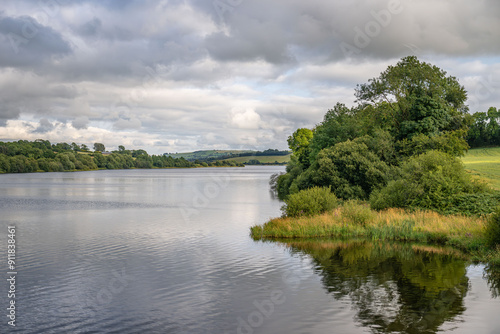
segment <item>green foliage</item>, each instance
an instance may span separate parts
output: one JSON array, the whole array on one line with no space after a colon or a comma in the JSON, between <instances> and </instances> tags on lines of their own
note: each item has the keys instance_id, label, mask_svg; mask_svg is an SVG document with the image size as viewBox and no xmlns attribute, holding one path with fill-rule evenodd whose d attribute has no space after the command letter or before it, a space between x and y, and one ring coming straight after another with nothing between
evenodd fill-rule
<instances>
[{"instance_id":1,"label":"green foliage","mask_svg":"<svg viewBox=\"0 0 500 334\"><path fill-rule=\"evenodd\" d=\"M304 169L302 165L298 161L296 157L292 155L291 159L289 163L286 168L286 173L278 176L276 183L277 183L276 188L278 195L278 197L282 200L286 199L290 192L292 184L297 177L302 173ZM294 191L296 192L299 190L297 189Z\"/></svg>"},{"instance_id":2,"label":"green foliage","mask_svg":"<svg viewBox=\"0 0 500 334\"><path fill-rule=\"evenodd\" d=\"M94 151L104 152L105 151L105 147L104 144L100 143L94 143Z\"/></svg>"},{"instance_id":3,"label":"green foliage","mask_svg":"<svg viewBox=\"0 0 500 334\"><path fill-rule=\"evenodd\" d=\"M311 163L315 161L317 156L322 149L334 146L335 144L349 140L352 140L363 134L363 124L361 124L359 115L356 109L349 109L343 104L337 103L334 108L327 111L321 124L316 127L314 135L310 141L310 161Z\"/></svg>"},{"instance_id":4,"label":"green foliage","mask_svg":"<svg viewBox=\"0 0 500 334\"><path fill-rule=\"evenodd\" d=\"M403 58L394 66L390 66L376 78L371 79L365 84L358 85L355 94L359 102L371 104L376 107L384 105L383 111L385 120L392 123L390 128L396 139L401 140L405 138L411 139L413 136L421 133L430 136L436 135L444 131L451 131L466 128L465 118L467 93L454 77L446 76L446 72L433 65L419 61L414 55Z\"/></svg>"},{"instance_id":5,"label":"green foliage","mask_svg":"<svg viewBox=\"0 0 500 334\"><path fill-rule=\"evenodd\" d=\"M310 151L309 147L310 141L313 137L313 131L305 128L298 128L288 139L288 144L294 155L300 163L307 167L309 164L309 155Z\"/></svg>"},{"instance_id":6,"label":"green foliage","mask_svg":"<svg viewBox=\"0 0 500 334\"><path fill-rule=\"evenodd\" d=\"M493 107L490 107L487 113L483 112L477 112L472 115L471 118L467 139L468 143L471 147L480 147L496 145L500 145L500 111Z\"/></svg>"},{"instance_id":7,"label":"green foliage","mask_svg":"<svg viewBox=\"0 0 500 334\"><path fill-rule=\"evenodd\" d=\"M9 172L10 170L10 165L9 158L3 154L0 154L0 172L2 173Z\"/></svg>"},{"instance_id":8,"label":"green foliage","mask_svg":"<svg viewBox=\"0 0 500 334\"><path fill-rule=\"evenodd\" d=\"M422 133L413 136L410 140L405 139L397 143L400 155L405 156L419 155L430 150L434 150L444 152L454 156L463 156L468 149L468 145L465 139L465 130L458 130L454 131L444 132L438 135L433 136L429 136Z\"/></svg>"},{"instance_id":9,"label":"green foliage","mask_svg":"<svg viewBox=\"0 0 500 334\"><path fill-rule=\"evenodd\" d=\"M425 208L447 213L456 212L458 207L467 207L467 211L472 214L484 213L485 205L473 206L482 203L487 199L472 200L474 194L486 193L488 189L483 185L472 182L470 176L466 173L460 160L448 154L437 151L430 151L410 158L402 166L399 178L391 181L384 188L374 191L370 197L370 203L373 208L378 210L392 207L411 208Z\"/></svg>"},{"instance_id":10,"label":"green foliage","mask_svg":"<svg viewBox=\"0 0 500 334\"><path fill-rule=\"evenodd\" d=\"M232 161L218 161L211 163L196 164L183 158L174 158L170 156L163 156L150 155L144 150L125 150L125 146L120 146L118 151L103 155L99 150L91 154L78 153L82 151L89 151L85 145L80 146L75 143L70 144L64 143L52 144L48 141L38 140L32 142L22 140L15 142L0 142L0 173L20 173L41 171L50 172L73 171L78 170L113 169L144 168L191 167L227 166L228 167L243 166L243 164Z\"/></svg>"},{"instance_id":11,"label":"green foliage","mask_svg":"<svg viewBox=\"0 0 500 334\"><path fill-rule=\"evenodd\" d=\"M415 184L407 187L405 179L400 179L399 171L401 164L409 158L433 150L447 153L454 156L461 156L469 149L465 139L467 126L471 123L465 104L467 94L456 78L449 76L441 69L410 56L403 58L394 66L390 66L376 78L370 79L368 83L357 86L355 94L359 105L349 108L340 103L326 113L322 122L311 133L313 138L308 138L300 144L306 129L299 129L289 139L289 143L296 159L291 161L285 175L279 176L276 183L279 197L283 199L289 195L314 186L330 186L337 197L344 199L367 199L374 191L386 186L392 180L391 187L400 191L395 193L378 193L374 201L383 207L388 203L408 203L407 193L413 191L424 197L425 193L428 189ZM451 206L454 201L460 204L460 199L451 199L449 189L434 191L435 197L423 199L429 202L436 199L446 202ZM456 171L464 170L461 165Z\"/></svg>"},{"instance_id":12,"label":"green foliage","mask_svg":"<svg viewBox=\"0 0 500 334\"><path fill-rule=\"evenodd\" d=\"M324 149L319 153L314 164L309 169L294 180L290 188L291 192L315 186L330 186L337 197L344 199L366 199L373 189L379 188L385 185L389 179L391 174L391 167L377 156L374 152L370 151L368 147L364 142L367 138L359 138L355 140L339 143L332 147Z\"/></svg>"},{"instance_id":13,"label":"green foliage","mask_svg":"<svg viewBox=\"0 0 500 334\"><path fill-rule=\"evenodd\" d=\"M336 196L327 188L314 187L309 189L303 190L295 194L290 195L286 201L286 205L282 207L284 215L292 217L303 216L301 215L309 216L322 213L331 210L337 206L338 202Z\"/></svg>"},{"instance_id":14,"label":"green foliage","mask_svg":"<svg viewBox=\"0 0 500 334\"><path fill-rule=\"evenodd\" d=\"M489 217L485 233L487 242L490 247L494 247L498 245L500 245L500 207L498 208L497 208L495 212Z\"/></svg>"}]
</instances>

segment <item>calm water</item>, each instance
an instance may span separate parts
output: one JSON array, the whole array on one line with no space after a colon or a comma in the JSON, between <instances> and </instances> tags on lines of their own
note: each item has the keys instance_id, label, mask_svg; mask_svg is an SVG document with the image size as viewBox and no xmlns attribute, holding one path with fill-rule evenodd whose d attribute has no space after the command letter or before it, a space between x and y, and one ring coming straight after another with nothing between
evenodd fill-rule
<instances>
[{"instance_id":1,"label":"calm water","mask_svg":"<svg viewBox=\"0 0 500 334\"><path fill-rule=\"evenodd\" d=\"M469 266L449 250L411 245L372 244L361 241L341 242L337 241L253 242L249 236L249 227L279 215L281 203L269 193L268 176L284 169L280 167L226 168L112 171L10 175L0 175L0 198L2 254L2 277L6 278L7 225L16 225L18 272L16 284L17 332L22 333L430 333L441 332L464 333L500 333L499 275L482 266ZM2 313L1 333L14 331L7 324L7 282L2 278L0 297Z\"/></svg>"}]
</instances>

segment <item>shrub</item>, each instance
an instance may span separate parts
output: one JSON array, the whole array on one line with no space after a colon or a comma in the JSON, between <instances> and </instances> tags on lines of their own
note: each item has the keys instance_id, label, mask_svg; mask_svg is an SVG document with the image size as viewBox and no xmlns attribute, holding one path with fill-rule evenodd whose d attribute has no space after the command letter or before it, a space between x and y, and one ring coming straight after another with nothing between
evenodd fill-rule
<instances>
[{"instance_id":1,"label":"shrub","mask_svg":"<svg viewBox=\"0 0 500 334\"><path fill-rule=\"evenodd\" d=\"M487 242L491 247L495 247L496 245L500 245L500 207L489 217L485 233Z\"/></svg>"},{"instance_id":2,"label":"shrub","mask_svg":"<svg viewBox=\"0 0 500 334\"><path fill-rule=\"evenodd\" d=\"M303 215L309 216L322 213L333 209L338 205L337 197L331 192L330 188L320 187L314 187L309 189L303 190L289 196L285 203L287 204L282 207L283 214L287 216L295 217Z\"/></svg>"},{"instance_id":3,"label":"shrub","mask_svg":"<svg viewBox=\"0 0 500 334\"><path fill-rule=\"evenodd\" d=\"M298 176L293 182L290 187L290 192L294 193L294 186L298 189L305 189L313 186L324 185L331 186L337 197L345 200L352 199L367 199L371 192L386 185L394 170L364 143L370 139L363 137L336 144L335 146L323 149L317 155L316 160L306 171Z\"/></svg>"},{"instance_id":4,"label":"shrub","mask_svg":"<svg viewBox=\"0 0 500 334\"><path fill-rule=\"evenodd\" d=\"M371 210L369 206L365 204L363 204L356 200L350 200L345 202L342 208L342 216L350 223L356 225L361 225L363 226L375 219L375 213Z\"/></svg>"},{"instance_id":5,"label":"shrub","mask_svg":"<svg viewBox=\"0 0 500 334\"><path fill-rule=\"evenodd\" d=\"M457 212L459 207L469 214L487 213L492 204L495 200L494 196L487 195L490 191L486 186L472 181L470 177L465 171L460 160L448 154L437 151L429 151L420 155L409 158L402 166L399 179L391 181L384 188L374 191L370 197L370 203L373 209L379 210L391 207L432 209L442 213L452 213Z\"/></svg>"}]
</instances>

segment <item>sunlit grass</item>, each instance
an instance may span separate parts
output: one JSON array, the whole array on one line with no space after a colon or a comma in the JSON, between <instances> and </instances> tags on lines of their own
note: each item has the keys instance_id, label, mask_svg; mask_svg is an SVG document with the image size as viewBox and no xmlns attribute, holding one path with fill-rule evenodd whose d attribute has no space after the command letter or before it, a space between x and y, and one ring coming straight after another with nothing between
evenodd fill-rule
<instances>
[{"instance_id":1,"label":"sunlit grass","mask_svg":"<svg viewBox=\"0 0 500 334\"><path fill-rule=\"evenodd\" d=\"M279 163L289 162L290 160L291 154L283 156L282 155L270 156L252 156L234 157L223 160L233 160L237 162L245 163L251 160L257 160L261 162L262 163L273 163L277 161Z\"/></svg>"},{"instance_id":2,"label":"sunlit grass","mask_svg":"<svg viewBox=\"0 0 500 334\"><path fill-rule=\"evenodd\" d=\"M264 224L251 227L251 236L257 240L308 238L362 238L376 241L381 240L419 242L429 244L447 245L466 253L474 260L496 263L500 263L500 249L492 250L487 247L485 236L487 218L483 217L458 215L444 215L431 211L409 211L393 208L378 212L370 209L367 204L359 203L355 204L351 203L337 208L332 211L320 215L309 217L304 216L295 218L287 217L275 218Z\"/></svg>"},{"instance_id":3,"label":"sunlit grass","mask_svg":"<svg viewBox=\"0 0 500 334\"><path fill-rule=\"evenodd\" d=\"M500 147L492 147L490 148L483 148L471 149L462 159L465 167L471 174L474 178L485 182L494 188L500 190Z\"/></svg>"},{"instance_id":4,"label":"sunlit grass","mask_svg":"<svg viewBox=\"0 0 500 334\"><path fill-rule=\"evenodd\" d=\"M379 212L371 210L365 205L359 204L358 208L364 207L360 217L355 217L352 208L340 207L332 211L314 217L282 218L276 218L261 226L253 226L252 231L253 237L276 238L321 237L356 236L376 236L383 232L390 235L396 239L421 239L423 235L445 236L466 235L483 235L486 222L484 218L459 215L443 215L430 211L415 211L411 212L400 209L390 209ZM398 235L397 231L409 233Z\"/></svg>"}]
</instances>

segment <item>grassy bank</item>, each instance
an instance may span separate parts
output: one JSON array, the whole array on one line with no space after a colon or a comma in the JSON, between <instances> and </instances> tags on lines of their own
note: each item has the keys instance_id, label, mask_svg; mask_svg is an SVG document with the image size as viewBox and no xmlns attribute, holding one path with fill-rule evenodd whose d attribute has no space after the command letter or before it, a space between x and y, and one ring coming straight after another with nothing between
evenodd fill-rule
<instances>
[{"instance_id":1,"label":"grassy bank","mask_svg":"<svg viewBox=\"0 0 500 334\"><path fill-rule=\"evenodd\" d=\"M364 238L374 240L390 240L409 241L452 246L468 255L472 260L500 264L500 248L493 250L487 247L485 238L486 218L457 215L450 215L446 216L430 211L415 211L411 212L400 209L390 209L379 212L371 210L366 204L348 203L332 211L316 216L308 217L304 216L295 218L276 218L262 225L251 227L251 234L254 239L311 238L325 237L334 238Z\"/></svg>"},{"instance_id":2,"label":"grassy bank","mask_svg":"<svg viewBox=\"0 0 500 334\"><path fill-rule=\"evenodd\" d=\"M290 160L291 154L283 156L284 155L278 156L280 155L272 156L249 156L237 157L225 159L226 160L232 160L241 163L247 163L251 160L257 160L261 162L262 163L272 163L276 162L281 163L288 163Z\"/></svg>"},{"instance_id":3,"label":"grassy bank","mask_svg":"<svg viewBox=\"0 0 500 334\"><path fill-rule=\"evenodd\" d=\"M465 167L472 175L474 178L482 180L486 182L496 189L500 191L500 147L492 147L488 148L482 148L470 149L462 159Z\"/></svg>"}]
</instances>

